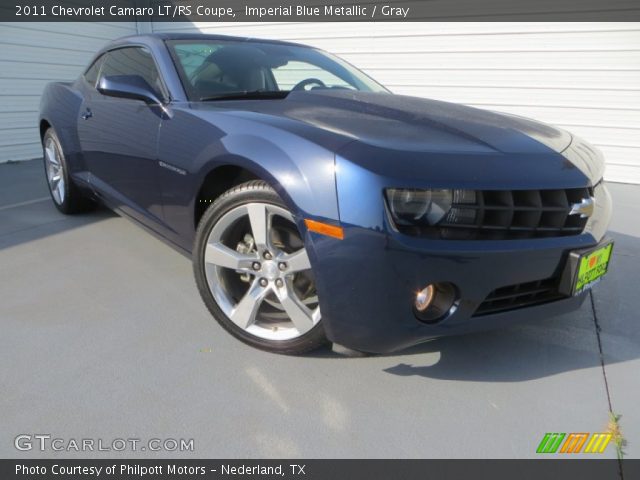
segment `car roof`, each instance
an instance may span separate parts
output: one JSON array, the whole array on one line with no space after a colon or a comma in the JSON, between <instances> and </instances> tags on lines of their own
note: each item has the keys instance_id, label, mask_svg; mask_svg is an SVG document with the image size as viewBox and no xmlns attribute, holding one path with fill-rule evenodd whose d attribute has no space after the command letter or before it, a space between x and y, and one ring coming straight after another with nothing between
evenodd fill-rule
<instances>
[{"instance_id":1,"label":"car roof","mask_svg":"<svg viewBox=\"0 0 640 480\"><path fill-rule=\"evenodd\" d=\"M133 35L122 37L111 42L102 49L104 51L112 48L129 44L145 44L152 45L157 44L166 40L214 40L250 43L267 43L294 46L308 47L309 46L298 43L249 37L232 36L215 34L191 33L153 33L151 34Z\"/></svg>"}]
</instances>

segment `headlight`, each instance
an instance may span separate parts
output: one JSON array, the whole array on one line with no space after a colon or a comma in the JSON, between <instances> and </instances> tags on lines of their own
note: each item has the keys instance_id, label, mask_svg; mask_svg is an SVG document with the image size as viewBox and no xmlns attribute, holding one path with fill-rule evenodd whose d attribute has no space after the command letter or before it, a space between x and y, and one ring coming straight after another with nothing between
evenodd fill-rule
<instances>
[{"instance_id":1,"label":"headlight","mask_svg":"<svg viewBox=\"0 0 640 480\"><path fill-rule=\"evenodd\" d=\"M476 210L468 207L476 204L476 194L475 190L427 189L393 189L385 189L387 201L391 215L397 226L435 226L442 222L448 224L474 224L476 219Z\"/></svg>"},{"instance_id":2,"label":"headlight","mask_svg":"<svg viewBox=\"0 0 640 480\"><path fill-rule=\"evenodd\" d=\"M413 225L421 223L426 223L429 225L435 225L444 218L451 208L452 202L452 191L445 189L387 189L386 192L387 199L391 214L396 223L400 225Z\"/></svg>"}]
</instances>

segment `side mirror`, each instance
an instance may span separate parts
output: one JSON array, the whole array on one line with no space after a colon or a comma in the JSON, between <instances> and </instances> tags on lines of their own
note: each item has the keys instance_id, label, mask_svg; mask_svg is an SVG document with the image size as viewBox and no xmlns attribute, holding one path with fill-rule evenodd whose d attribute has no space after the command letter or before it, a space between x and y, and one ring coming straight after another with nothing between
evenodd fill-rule
<instances>
[{"instance_id":1,"label":"side mirror","mask_svg":"<svg viewBox=\"0 0 640 480\"><path fill-rule=\"evenodd\" d=\"M141 100L149 104L163 104L154 90L143 77L136 75L115 75L113 76L105 76L100 79L97 90L104 95L115 97Z\"/></svg>"}]
</instances>

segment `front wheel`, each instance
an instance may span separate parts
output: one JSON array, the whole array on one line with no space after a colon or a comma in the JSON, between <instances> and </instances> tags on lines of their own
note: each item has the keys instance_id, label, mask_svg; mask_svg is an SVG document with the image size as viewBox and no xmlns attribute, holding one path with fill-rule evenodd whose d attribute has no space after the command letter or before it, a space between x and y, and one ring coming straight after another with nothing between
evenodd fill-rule
<instances>
[{"instance_id":1,"label":"front wheel","mask_svg":"<svg viewBox=\"0 0 640 480\"><path fill-rule=\"evenodd\" d=\"M315 349L327 342L322 323L315 281L305 246L291 213L272 188L262 181L251 181L231 189L218 198L204 214L197 230L194 254L194 270L197 285L204 302L217 321L234 336L252 346L274 352L288 354L301 354Z\"/></svg>"}]
</instances>

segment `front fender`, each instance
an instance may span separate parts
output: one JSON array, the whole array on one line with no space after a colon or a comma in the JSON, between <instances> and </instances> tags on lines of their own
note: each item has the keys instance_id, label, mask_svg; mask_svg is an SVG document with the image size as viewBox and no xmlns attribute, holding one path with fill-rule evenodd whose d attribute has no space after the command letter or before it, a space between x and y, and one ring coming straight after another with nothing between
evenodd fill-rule
<instances>
[{"instance_id":1,"label":"front fender","mask_svg":"<svg viewBox=\"0 0 640 480\"><path fill-rule=\"evenodd\" d=\"M232 158L235 164L252 172L272 185L277 192L297 217L316 217L334 220L338 220L338 208L335 184L335 158L332 152L285 132L280 132L276 138L270 139L249 134L237 134L225 136L221 140L222 145ZM211 167L216 167L224 162L228 164L226 156L222 156L207 164L205 170L210 171Z\"/></svg>"},{"instance_id":2,"label":"front fender","mask_svg":"<svg viewBox=\"0 0 640 480\"><path fill-rule=\"evenodd\" d=\"M198 193L208 175L219 167L231 165L243 168L269 183L278 193L300 223L304 217L338 220L338 208L335 179L335 156L333 150L296 134L266 123L219 113L205 113L187 109L176 108L171 119L163 120L158 145L158 157L161 167L166 164L169 168L160 168L160 179L163 191L165 219L168 225L180 237L180 243L186 247L193 241L194 229L193 214Z\"/></svg>"}]
</instances>

